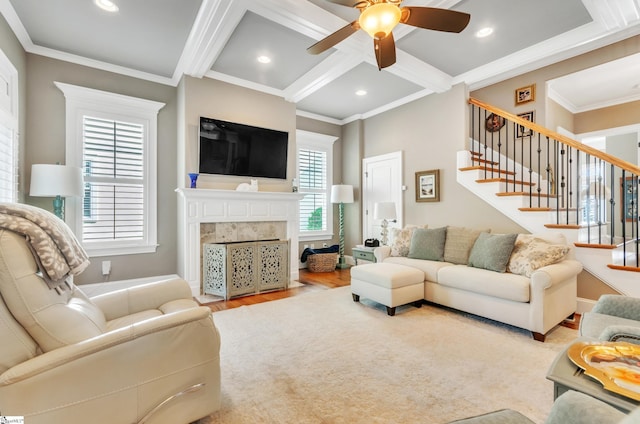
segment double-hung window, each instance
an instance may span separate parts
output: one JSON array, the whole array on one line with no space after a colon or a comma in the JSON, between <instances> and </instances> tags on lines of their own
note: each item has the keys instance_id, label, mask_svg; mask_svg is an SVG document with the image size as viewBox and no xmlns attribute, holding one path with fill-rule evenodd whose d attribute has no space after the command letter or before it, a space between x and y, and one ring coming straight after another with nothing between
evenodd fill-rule
<instances>
[{"instance_id":1,"label":"double-hung window","mask_svg":"<svg viewBox=\"0 0 640 424\"><path fill-rule=\"evenodd\" d=\"M298 130L296 133L297 151L298 186L299 192L305 195L300 202L299 229L299 239L303 241L327 239L332 237L333 223L333 214L331 213L330 192L332 183L333 165L333 144L337 138L330 136Z\"/></svg>"},{"instance_id":2,"label":"double-hung window","mask_svg":"<svg viewBox=\"0 0 640 424\"><path fill-rule=\"evenodd\" d=\"M55 83L64 93L66 99L67 147L66 164L82 168L84 177L84 198L74 203L71 215L67 209L68 221L90 256L100 256L154 252L157 246L157 209L156 176L157 113L165 104L61 83Z\"/></svg>"},{"instance_id":3,"label":"double-hung window","mask_svg":"<svg viewBox=\"0 0 640 424\"><path fill-rule=\"evenodd\" d=\"M18 72L0 49L0 202L18 202L18 98Z\"/></svg>"}]
</instances>

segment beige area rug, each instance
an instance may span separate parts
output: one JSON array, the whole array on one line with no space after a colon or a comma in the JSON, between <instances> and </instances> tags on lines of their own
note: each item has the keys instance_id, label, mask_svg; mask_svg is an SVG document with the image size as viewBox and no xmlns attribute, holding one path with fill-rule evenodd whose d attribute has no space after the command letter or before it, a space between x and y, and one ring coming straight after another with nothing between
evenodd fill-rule
<instances>
[{"instance_id":1,"label":"beige area rug","mask_svg":"<svg viewBox=\"0 0 640 424\"><path fill-rule=\"evenodd\" d=\"M360 303L353 303L349 286L214 313L214 320L221 334L222 408L198 424L276 423L441 423L502 408L511 408L519 411L538 423L544 422L553 402L553 385L544 376L557 353L577 336L577 331L559 326L549 334L545 343L535 342L528 332L443 308L427 305L421 308L399 307L395 317L387 316L384 307L365 300Z\"/></svg>"}]
</instances>

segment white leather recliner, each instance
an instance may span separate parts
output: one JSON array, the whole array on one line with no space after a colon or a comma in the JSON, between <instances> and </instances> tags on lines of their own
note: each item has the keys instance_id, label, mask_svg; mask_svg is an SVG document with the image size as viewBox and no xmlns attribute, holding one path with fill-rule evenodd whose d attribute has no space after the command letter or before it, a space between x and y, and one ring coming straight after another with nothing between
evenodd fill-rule
<instances>
[{"instance_id":1,"label":"white leather recliner","mask_svg":"<svg viewBox=\"0 0 640 424\"><path fill-rule=\"evenodd\" d=\"M186 424L212 413L220 407L220 372L219 355L220 339L209 309L194 302L188 285L184 280L174 279L109 293L89 299L73 283L58 289L49 289L37 272L37 265L24 237L10 231L0 230L0 416L24 416L27 424L107 423L112 424L146 423Z\"/></svg>"}]
</instances>

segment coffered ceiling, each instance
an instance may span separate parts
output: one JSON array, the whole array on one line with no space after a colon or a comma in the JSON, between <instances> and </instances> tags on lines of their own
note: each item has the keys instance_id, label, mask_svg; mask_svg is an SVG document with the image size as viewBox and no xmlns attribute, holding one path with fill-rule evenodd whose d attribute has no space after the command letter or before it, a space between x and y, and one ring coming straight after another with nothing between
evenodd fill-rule
<instances>
[{"instance_id":1,"label":"coffered ceiling","mask_svg":"<svg viewBox=\"0 0 640 424\"><path fill-rule=\"evenodd\" d=\"M299 114L338 123L364 118L422 96L445 91L457 83L467 83L473 90L640 33L640 4L635 0L406 0L402 6L425 6L451 9L471 14L469 26L459 34L419 29L401 24L394 29L397 51L397 63L381 71L377 69L371 38L361 30L317 57L307 53L306 48L358 17L358 10L321 0L111 0L120 8L115 14L99 9L92 0L0 0L0 11L16 34L26 51L175 86L183 75L217 79L279 96L296 104ZM627 99L636 94L631 87L640 85L639 72L616 73L612 72L590 72L589 81L607 93L607 86L629 85L629 89L615 96ZM588 108L591 101L604 102L603 98L575 100L570 90L577 83L564 81L553 89L555 94L569 103L578 102L581 109ZM475 32L486 27L494 29L490 36L478 39ZM257 62L259 56L269 56L271 63ZM625 62L625 67L636 65L640 60ZM357 90L366 91L366 95L356 95Z\"/></svg>"}]
</instances>

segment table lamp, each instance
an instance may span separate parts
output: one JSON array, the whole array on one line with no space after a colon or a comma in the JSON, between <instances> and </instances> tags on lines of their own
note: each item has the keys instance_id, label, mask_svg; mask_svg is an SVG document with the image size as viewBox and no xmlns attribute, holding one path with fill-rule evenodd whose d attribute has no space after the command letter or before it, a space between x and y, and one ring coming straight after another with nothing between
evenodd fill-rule
<instances>
[{"instance_id":1,"label":"table lamp","mask_svg":"<svg viewBox=\"0 0 640 424\"><path fill-rule=\"evenodd\" d=\"M344 253L344 203L354 203L353 190L353 185L333 185L331 188L331 203L337 203L339 206L339 260L337 266L340 270L348 267L345 260Z\"/></svg>"},{"instance_id":2,"label":"table lamp","mask_svg":"<svg viewBox=\"0 0 640 424\"><path fill-rule=\"evenodd\" d=\"M374 219L382 219L381 227L382 245L387 245L388 241L388 222L391 221L395 222L396 218L396 207L394 202L378 202L374 204Z\"/></svg>"},{"instance_id":3,"label":"table lamp","mask_svg":"<svg viewBox=\"0 0 640 424\"><path fill-rule=\"evenodd\" d=\"M55 164L32 164L31 173L30 196L39 197L54 197L53 204L55 215L64 221L64 198L72 196L82 197L84 191L82 169L77 167Z\"/></svg>"}]
</instances>

